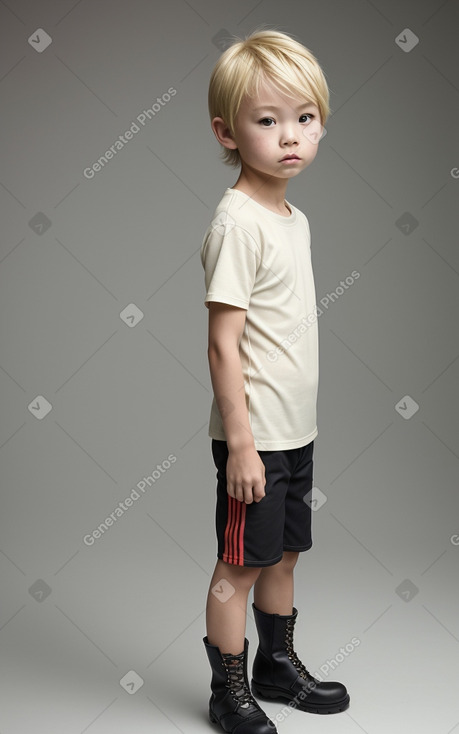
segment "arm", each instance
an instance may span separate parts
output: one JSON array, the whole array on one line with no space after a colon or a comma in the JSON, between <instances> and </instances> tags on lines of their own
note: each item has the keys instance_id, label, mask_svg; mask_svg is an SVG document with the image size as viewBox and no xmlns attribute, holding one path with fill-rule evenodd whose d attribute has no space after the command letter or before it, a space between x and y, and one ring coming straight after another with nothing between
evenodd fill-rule
<instances>
[{"instance_id":1,"label":"arm","mask_svg":"<svg viewBox=\"0 0 459 734\"><path fill-rule=\"evenodd\" d=\"M260 501L265 494L265 467L255 447L253 435L250 426L245 397L243 374L239 353L239 345L245 324L246 310L218 302L209 302L209 319L208 356L212 386L223 424L229 452L227 467L227 488L228 494L238 500L248 503Z\"/></svg>"}]
</instances>

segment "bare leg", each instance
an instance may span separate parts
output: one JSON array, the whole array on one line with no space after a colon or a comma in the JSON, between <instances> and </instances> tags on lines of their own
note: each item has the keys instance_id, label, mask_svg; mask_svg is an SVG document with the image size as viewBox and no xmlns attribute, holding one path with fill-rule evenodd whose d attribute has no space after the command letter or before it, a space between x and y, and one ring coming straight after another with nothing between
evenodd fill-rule
<instances>
[{"instance_id":1,"label":"bare leg","mask_svg":"<svg viewBox=\"0 0 459 734\"><path fill-rule=\"evenodd\" d=\"M275 565L262 568L261 572L254 586L254 604L259 610L269 614L291 615L293 610L294 582L293 571L299 556L298 552L285 551L282 560Z\"/></svg>"},{"instance_id":2,"label":"bare leg","mask_svg":"<svg viewBox=\"0 0 459 734\"><path fill-rule=\"evenodd\" d=\"M206 612L207 636L210 644L218 646L222 654L230 653L236 655L240 654L244 648L248 594L260 574L261 569L237 566L224 562L219 559L216 565L208 593ZM228 591L232 591L228 583L235 589L233 594L227 598ZM216 586L217 594L211 591ZM218 589L222 590L219 597Z\"/></svg>"}]
</instances>

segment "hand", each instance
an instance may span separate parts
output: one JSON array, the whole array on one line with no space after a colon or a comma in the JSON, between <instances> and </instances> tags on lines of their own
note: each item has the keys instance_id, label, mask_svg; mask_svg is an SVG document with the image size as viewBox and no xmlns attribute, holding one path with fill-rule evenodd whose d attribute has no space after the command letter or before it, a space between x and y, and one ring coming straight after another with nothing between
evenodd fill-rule
<instances>
[{"instance_id":1,"label":"hand","mask_svg":"<svg viewBox=\"0 0 459 734\"><path fill-rule=\"evenodd\" d=\"M226 472L227 478L227 494L239 501L249 504L253 502L259 502L265 495L265 486L266 482L265 473L265 467L255 447L252 446L248 447L229 450Z\"/></svg>"}]
</instances>

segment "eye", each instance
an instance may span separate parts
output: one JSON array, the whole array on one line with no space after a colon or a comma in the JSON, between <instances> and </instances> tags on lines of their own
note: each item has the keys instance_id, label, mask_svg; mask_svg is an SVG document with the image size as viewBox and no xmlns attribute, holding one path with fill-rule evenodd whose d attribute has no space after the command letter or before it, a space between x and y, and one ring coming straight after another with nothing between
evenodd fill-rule
<instances>
[{"instance_id":1,"label":"eye","mask_svg":"<svg viewBox=\"0 0 459 734\"><path fill-rule=\"evenodd\" d=\"M300 122L310 122L313 118L314 120L314 115L313 115L309 113L306 113L300 116ZM309 120L305 120L304 118L310 118Z\"/></svg>"},{"instance_id":2,"label":"eye","mask_svg":"<svg viewBox=\"0 0 459 734\"><path fill-rule=\"evenodd\" d=\"M273 124L274 122L275 121L271 118L264 118L259 121L259 123L262 125L266 127L270 127L272 122Z\"/></svg>"}]
</instances>

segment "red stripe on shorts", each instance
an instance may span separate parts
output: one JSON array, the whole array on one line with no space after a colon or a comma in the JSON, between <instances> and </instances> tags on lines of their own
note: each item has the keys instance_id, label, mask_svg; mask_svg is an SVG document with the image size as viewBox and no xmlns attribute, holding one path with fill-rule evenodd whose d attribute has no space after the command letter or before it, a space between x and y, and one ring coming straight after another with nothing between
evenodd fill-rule
<instances>
[{"instance_id":1,"label":"red stripe on shorts","mask_svg":"<svg viewBox=\"0 0 459 734\"><path fill-rule=\"evenodd\" d=\"M234 565L244 566L244 541L243 543L245 525L246 511L246 504L228 496L228 513L224 539L224 545L223 560Z\"/></svg>"}]
</instances>

